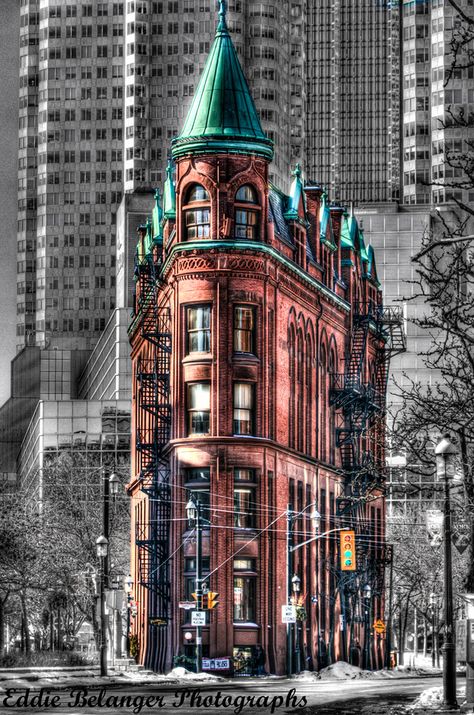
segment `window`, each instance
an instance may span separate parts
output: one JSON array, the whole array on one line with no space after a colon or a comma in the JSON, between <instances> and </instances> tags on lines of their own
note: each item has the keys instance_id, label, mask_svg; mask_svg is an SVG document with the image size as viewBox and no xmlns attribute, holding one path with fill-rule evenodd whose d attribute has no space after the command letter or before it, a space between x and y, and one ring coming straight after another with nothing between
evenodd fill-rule
<instances>
[{"instance_id":1,"label":"window","mask_svg":"<svg viewBox=\"0 0 474 715\"><path fill-rule=\"evenodd\" d=\"M196 238L206 238L210 236L210 209L207 207L196 209L189 209L185 211L185 240L192 240ZM201 186L197 184L191 187L187 195L186 205L194 203L209 203L209 196L206 190Z\"/></svg>"},{"instance_id":2,"label":"window","mask_svg":"<svg viewBox=\"0 0 474 715\"><path fill-rule=\"evenodd\" d=\"M210 329L211 313L211 306L194 306L187 308L187 354L198 352L210 353L210 339L211 333Z\"/></svg>"},{"instance_id":3,"label":"window","mask_svg":"<svg viewBox=\"0 0 474 715\"><path fill-rule=\"evenodd\" d=\"M196 383L188 385L188 432L190 435L197 434L209 434L210 430L210 387L209 383Z\"/></svg>"},{"instance_id":4,"label":"window","mask_svg":"<svg viewBox=\"0 0 474 715\"><path fill-rule=\"evenodd\" d=\"M235 234L236 238L241 238L251 240L257 239L258 235L258 215L257 211L248 209L245 205L250 204L258 205L256 193L252 186L244 185L237 191L235 199L236 208L235 211Z\"/></svg>"},{"instance_id":5,"label":"window","mask_svg":"<svg viewBox=\"0 0 474 715\"><path fill-rule=\"evenodd\" d=\"M255 489L248 487L244 487L238 484L234 485L234 527L239 528L255 528Z\"/></svg>"},{"instance_id":6,"label":"window","mask_svg":"<svg viewBox=\"0 0 474 715\"><path fill-rule=\"evenodd\" d=\"M255 312L252 306L234 306L234 352L250 353L255 354Z\"/></svg>"},{"instance_id":7,"label":"window","mask_svg":"<svg viewBox=\"0 0 474 715\"><path fill-rule=\"evenodd\" d=\"M250 383L234 383L234 398L233 421L233 433L237 435L250 435L253 431L253 385Z\"/></svg>"},{"instance_id":8,"label":"window","mask_svg":"<svg viewBox=\"0 0 474 715\"><path fill-rule=\"evenodd\" d=\"M208 468L190 468L185 470L185 486L187 490L186 501L191 498L198 499L201 505L201 515L205 520L210 520L210 469ZM192 525L188 523L188 528Z\"/></svg>"},{"instance_id":9,"label":"window","mask_svg":"<svg viewBox=\"0 0 474 715\"><path fill-rule=\"evenodd\" d=\"M234 622L255 622L256 608L256 579L255 575L234 576L234 601L233 616Z\"/></svg>"}]
</instances>

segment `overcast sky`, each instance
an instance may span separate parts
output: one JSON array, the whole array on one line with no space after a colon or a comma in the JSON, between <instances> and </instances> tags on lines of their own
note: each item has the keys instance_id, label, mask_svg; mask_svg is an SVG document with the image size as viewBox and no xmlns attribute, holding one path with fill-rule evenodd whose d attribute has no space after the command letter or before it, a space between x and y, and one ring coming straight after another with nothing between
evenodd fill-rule
<instances>
[{"instance_id":1,"label":"overcast sky","mask_svg":"<svg viewBox=\"0 0 474 715\"><path fill-rule=\"evenodd\" d=\"M17 181L18 112L19 0L1 0L0 7L0 155L0 326L0 405L9 397L10 362L15 353L15 341L16 269L16 229Z\"/></svg>"}]
</instances>

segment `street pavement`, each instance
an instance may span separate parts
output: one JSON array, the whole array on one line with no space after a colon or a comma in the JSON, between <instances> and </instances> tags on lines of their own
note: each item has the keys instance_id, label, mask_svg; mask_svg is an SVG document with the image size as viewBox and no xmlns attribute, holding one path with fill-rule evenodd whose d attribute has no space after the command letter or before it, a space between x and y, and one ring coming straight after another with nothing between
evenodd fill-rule
<instances>
[{"instance_id":1,"label":"street pavement","mask_svg":"<svg viewBox=\"0 0 474 715\"><path fill-rule=\"evenodd\" d=\"M256 713L274 714L295 713L302 715L400 715L406 712L406 706L425 689L441 685L441 677L425 677L340 681L274 677L257 679L225 680L217 682L169 682L124 682L112 677L106 685L102 679L86 678L84 684L79 677L73 681L45 684L41 681L34 683L19 679L14 686L11 681L1 683L0 714L32 715L38 713L54 713L58 715L154 715L158 713L184 715L208 712L233 715Z\"/></svg>"}]
</instances>

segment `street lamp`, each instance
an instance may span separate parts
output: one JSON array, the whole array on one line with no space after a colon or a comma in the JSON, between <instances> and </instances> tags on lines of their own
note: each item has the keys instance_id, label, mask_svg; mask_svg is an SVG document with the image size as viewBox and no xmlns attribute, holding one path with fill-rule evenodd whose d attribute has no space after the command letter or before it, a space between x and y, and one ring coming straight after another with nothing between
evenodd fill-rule
<instances>
[{"instance_id":1,"label":"street lamp","mask_svg":"<svg viewBox=\"0 0 474 715\"><path fill-rule=\"evenodd\" d=\"M449 473L452 468L454 458L457 453L456 449L449 439L449 435L445 435L436 447L435 451L437 466L437 475L440 479L444 479L444 590L444 618L443 667L443 685L444 707L448 709L457 708L456 691L456 662L454 636L452 576L451 531L451 517L450 494Z\"/></svg>"},{"instance_id":2,"label":"street lamp","mask_svg":"<svg viewBox=\"0 0 474 715\"><path fill-rule=\"evenodd\" d=\"M130 657L130 639L131 617L131 604L133 599L132 595L133 581L132 576L129 574L125 579L124 583L125 589L127 596L127 621L126 644L126 651L127 657Z\"/></svg>"},{"instance_id":3,"label":"street lamp","mask_svg":"<svg viewBox=\"0 0 474 715\"><path fill-rule=\"evenodd\" d=\"M364 601L364 614L365 616L364 621L365 625L364 630L364 669L370 669L371 665L370 650L370 601L372 594L371 584L367 583L363 588L362 594Z\"/></svg>"},{"instance_id":4,"label":"street lamp","mask_svg":"<svg viewBox=\"0 0 474 715\"><path fill-rule=\"evenodd\" d=\"M296 619L295 628L295 659L298 673L301 667L300 652L300 643L299 632L298 619ZM298 604L298 595L300 591L301 587L301 579L295 574L292 578L293 604L294 602L295 608Z\"/></svg>"},{"instance_id":5,"label":"street lamp","mask_svg":"<svg viewBox=\"0 0 474 715\"><path fill-rule=\"evenodd\" d=\"M203 600L202 577L202 518L200 501L192 495L186 506L187 517L190 522L195 522L196 536L196 556L195 583L196 605L196 612L202 612ZM202 630L200 625L196 625L196 673L202 672Z\"/></svg>"},{"instance_id":6,"label":"street lamp","mask_svg":"<svg viewBox=\"0 0 474 715\"><path fill-rule=\"evenodd\" d=\"M105 611L105 568L108 552L108 540L106 536L102 535L96 539L96 550L100 565L100 592L99 596L100 600L100 670L101 676L107 676L107 653L106 634Z\"/></svg>"}]
</instances>

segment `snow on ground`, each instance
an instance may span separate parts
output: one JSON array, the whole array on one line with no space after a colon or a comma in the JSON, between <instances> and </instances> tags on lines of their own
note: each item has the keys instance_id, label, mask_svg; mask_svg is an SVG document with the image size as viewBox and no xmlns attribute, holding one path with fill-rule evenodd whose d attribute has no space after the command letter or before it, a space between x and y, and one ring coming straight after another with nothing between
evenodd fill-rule
<instances>
[{"instance_id":1,"label":"snow on ground","mask_svg":"<svg viewBox=\"0 0 474 715\"><path fill-rule=\"evenodd\" d=\"M400 666L392 670L368 671L341 661L339 661L317 672L304 671L292 678L304 682L311 682L317 680L343 680L366 679L397 679L428 675L434 673L431 669L420 667Z\"/></svg>"},{"instance_id":2,"label":"snow on ground","mask_svg":"<svg viewBox=\"0 0 474 715\"><path fill-rule=\"evenodd\" d=\"M187 682L187 681L191 680L196 681L217 682L226 680L223 677L204 672L196 673L189 671L182 667L176 667L171 670L168 676L179 681L183 680Z\"/></svg>"},{"instance_id":3,"label":"snow on ground","mask_svg":"<svg viewBox=\"0 0 474 715\"><path fill-rule=\"evenodd\" d=\"M433 687L422 692L414 702L410 705L410 709L413 710L423 708L427 708L437 710L442 708L443 702L443 687Z\"/></svg>"}]
</instances>

